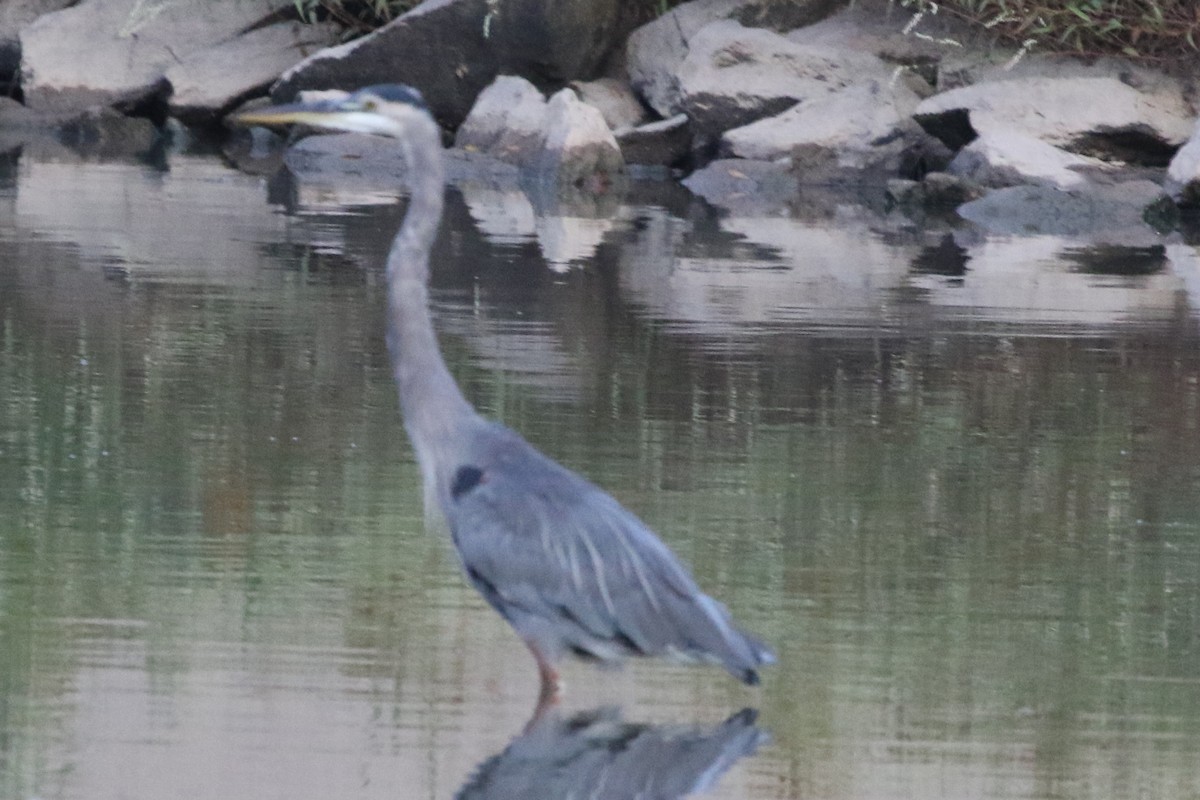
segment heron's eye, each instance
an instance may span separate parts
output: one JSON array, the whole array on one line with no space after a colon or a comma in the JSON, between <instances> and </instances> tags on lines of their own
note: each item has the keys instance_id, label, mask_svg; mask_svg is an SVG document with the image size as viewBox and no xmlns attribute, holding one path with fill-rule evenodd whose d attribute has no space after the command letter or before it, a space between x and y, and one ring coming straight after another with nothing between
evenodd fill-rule
<instances>
[{"instance_id":1,"label":"heron's eye","mask_svg":"<svg viewBox=\"0 0 1200 800\"><path fill-rule=\"evenodd\" d=\"M372 112L376 111L377 107L376 102L372 99L367 98L363 100L361 104L362 111Z\"/></svg>"}]
</instances>

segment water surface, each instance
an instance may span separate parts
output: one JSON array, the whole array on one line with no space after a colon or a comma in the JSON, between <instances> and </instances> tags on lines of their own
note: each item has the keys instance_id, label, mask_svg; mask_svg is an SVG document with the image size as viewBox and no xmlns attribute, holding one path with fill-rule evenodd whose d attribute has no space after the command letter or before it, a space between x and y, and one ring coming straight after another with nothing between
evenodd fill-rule
<instances>
[{"instance_id":1,"label":"water surface","mask_svg":"<svg viewBox=\"0 0 1200 800\"><path fill-rule=\"evenodd\" d=\"M1200 284L1196 247L1173 241L1146 248L1100 248L1052 237L990 237L940 221L928 226L846 204L776 218L727 216L670 187L649 185L620 207L546 213L512 191L466 186L452 192L434 263L434 306L447 360L472 402L615 493L692 565L699 581L780 653L760 689L745 689L719 671L645 663L615 673L569 666L565 717L580 714L651 748L684 737L711 742L723 722L753 727L758 754L728 763L706 797L1189 798L1200 795ZM0 798L454 797L488 796L476 770L520 736L536 695L536 675L523 646L462 580L444 536L425 525L418 475L402 430L382 339L382 258L402 210L380 192L328 192L238 173L211 156L172 155L165 166L84 162L63 153L16 158L0 174ZM509 753L563 746L563 729L515 742Z\"/></svg>"}]
</instances>

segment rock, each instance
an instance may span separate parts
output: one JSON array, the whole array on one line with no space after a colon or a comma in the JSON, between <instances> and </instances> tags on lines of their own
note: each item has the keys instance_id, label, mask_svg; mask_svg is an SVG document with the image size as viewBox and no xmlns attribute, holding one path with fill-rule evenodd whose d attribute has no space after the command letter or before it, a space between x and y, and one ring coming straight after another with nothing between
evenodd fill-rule
<instances>
[{"instance_id":1,"label":"rock","mask_svg":"<svg viewBox=\"0 0 1200 800\"><path fill-rule=\"evenodd\" d=\"M1087 178L1080 170L1107 170L1110 165L1100 160L1073 154L1031 136L1019 132L994 129L979 137L957 154L947 168L950 173L968 178L984 186L1001 187L1025 184L1034 184L1064 189L1079 187L1087 183Z\"/></svg>"},{"instance_id":2,"label":"rock","mask_svg":"<svg viewBox=\"0 0 1200 800\"><path fill-rule=\"evenodd\" d=\"M0 83L10 83L19 70L21 52L19 34L22 29L42 15L63 9L72 4L76 0L6 0L0 4Z\"/></svg>"},{"instance_id":3,"label":"rock","mask_svg":"<svg viewBox=\"0 0 1200 800\"><path fill-rule=\"evenodd\" d=\"M147 154L160 142L159 130L147 119L129 117L106 107L89 110L60 125L57 130L57 136L62 143L75 152L91 156L111 158Z\"/></svg>"},{"instance_id":4,"label":"rock","mask_svg":"<svg viewBox=\"0 0 1200 800\"><path fill-rule=\"evenodd\" d=\"M920 99L904 86L891 86L872 80L865 83L851 86L835 94L826 94L798 104L780 114L725 132L721 139L722 151L741 158L767 160L791 156L798 147L826 148L835 152L840 167L865 168L879 143L893 138Z\"/></svg>"},{"instance_id":5,"label":"rock","mask_svg":"<svg viewBox=\"0 0 1200 800\"><path fill-rule=\"evenodd\" d=\"M1015 130L1071 151L1103 154L1126 161L1130 140L1141 140L1156 149L1179 147L1188 137L1192 118L1182 92L1170 83L1154 87L1149 91L1139 90L1114 77L1079 77L1031 76L1019 78L989 81L937 94L919 104L915 117L928 131L955 147L953 128L961 129L964 113L971 129L977 133Z\"/></svg>"},{"instance_id":6,"label":"rock","mask_svg":"<svg viewBox=\"0 0 1200 800\"><path fill-rule=\"evenodd\" d=\"M1164 187L1171 196L1182 204L1192 206L1200 204L1200 122L1198 122L1189 140L1175 155L1169 163Z\"/></svg>"},{"instance_id":7,"label":"rock","mask_svg":"<svg viewBox=\"0 0 1200 800\"><path fill-rule=\"evenodd\" d=\"M540 158L546 138L547 112L546 100L538 89L525 79L517 76L501 76L480 94L474 106L456 133L455 146L467 150L483 153L520 166L531 166Z\"/></svg>"},{"instance_id":8,"label":"rock","mask_svg":"<svg viewBox=\"0 0 1200 800\"><path fill-rule=\"evenodd\" d=\"M626 164L673 166L682 161L690 152L693 135L689 120L685 114L678 114L672 118L618 131L615 135Z\"/></svg>"},{"instance_id":9,"label":"rock","mask_svg":"<svg viewBox=\"0 0 1200 800\"><path fill-rule=\"evenodd\" d=\"M36 146L39 154L52 159L66 152L85 156L117 159L138 158L148 154L161 144L161 134L148 119L131 118L110 109L94 108L79 112L48 112L31 109L9 98L0 98L0 153L21 148L28 155L32 146Z\"/></svg>"},{"instance_id":10,"label":"rock","mask_svg":"<svg viewBox=\"0 0 1200 800\"><path fill-rule=\"evenodd\" d=\"M891 0L855 0L822 20L788 32L787 38L799 44L819 44L826 47L850 49L872 54L897 67L898 80L918 79L915 84L924 86L919 93L932 90L938 78L939 65L953 53L970 46L972 29L949 14L925 14L916 30L905 32L906 25L912 18L915 8L903 9ZM979 42L971 51L973 60L984 58L996 47L992 41ZM960 42L965 47L953 48L945 43L950 40Z\"/></svg>"},{"instance_id":11,"label":"rock","mask_svg":"<svg viewBox=\"0 0 1200 800\"><path fill-rule=\"evenodd\" d=\"M693 0L676 7L635 31L629 36L626 48L626 65L633 88L647 103L663 117L670 117L682 110L677 79L679 68L688 54L690 40L706 25L721 20L735 20L746 26L763 27L778 31L789 30L813 23L828 14L840 4L840 0L789 0L783 3L776 0Z\"/></svg>"},{"instance_id":12,"label":"rock","mask_svg":"<svg viewBox=\"0 0 1200 800\"><path fill-rule=\"evenodd\" d=\"M284 71L311 53L336 41L339 29L331 25L284 22L255 29L206 49L194 52L167 69L165 76L173 91L168 102L171 113L189 122L205 122L230 109L248 97L262 92Z\"/></svg>"},{"instance_id":13,"label":"rock","mask_svg":"<svg viewBox=\"0 0 1200 800\"><path fill-rule=\"evenodd\" d=\"M921 182L921 190L924 203L928 206L944 207L951 208L979 198L983 192L982 187L961 177L944 172L935 171L927 173Z\"/></svg>"},{"instance_id":14,"label":"rock","mask_svg":"<svg viewBox=\"0 0 1200 800\"><path fill-rule=\"evenodd\" d=\"M592 78L615 44L621 0L489 0L484 18L484 37L492 49L501 73L522 75L540 84L560 85L571 80Z\"/></svg>"},{"instance_id":15,"label":"rock","mask_svg":"<svg viewBox=\"0 0 1200 800\"><path fill-rule=\"evenodd\" d=\"M780 211L796 201L799 193L799 182L791 173L773 162L732 159L715 160L686 178L683 183L688 189L708 202L739 214L754 214Z\"/></svg>"},{"instance_id":16,"label":"rock","mask_svg":"<svg viewBox=\"0 0 1200 800\"><path fill-rule=\"evenodd\" d=\"M612 43L608 38L615 29L616 0L572 0L552 4L547 0L427 0L384 27L364 37L317 53L284 74L271 93L276 102L292 100L300 90L318 88L355 89L370 83L402 82L420 89L440 123L450 129L459 127L480 92L502 73L518 74L536 83L559 85L569 80L590 78Z\"/></svg>"},{"instance_id":17,"label":"rock","mask_svg":"<svg viewBox=\"0 0 1200 800\"><path fill-rule=\"evenodd\" d=\"M892 69L871 54L817 45L795 43L780 35L767 30L745 28L732 20L709 24L691 39L689 53L679 70L680 104L700 132L715 135L779 113L799 103L811 103L852 86L870 82L887 83Z\"/></svg>"},{"instance_id":18,"label":"rock","mask_svg":"<svg viewBox=\"0 0 1200 800\"><path fill-rule=\"evenodd\" d=\"M292 5L292 0L227 0L215 14L209 0L178 0L150 5L141 0L86 0L78 5L42 16L21 31L22 83L26 105L43 111L77 110L96 105L127 107L136 105L164 91L163 73L182 58L225 41Z\"/></svg>"},{"instance_id":19,"label":"rock","mask_svg":"<svg viewBox=\"0 0 1200 800\"><path fill-rule=\"evenodd\" d=\"M611 78L602 78L597 80L588 82L574 81L570 85L582 101L598 109L611 130L615 132L641 124L646 118L646 111L627 83Z\"/></svg>"},{"instance_id":20,"label":"rock","mask_svg":"<svg viewBox=\"0 0 1200 800\"><path fill-rule=\"evenodd\" d=\"M9 131L52 130L67 119L62 115L42 113L32 109L11 98L5 97L0 97L0 130Z\"/></svg>"},{"instance_id":21,"label":"rock","mask_svg":"<svg viewBox=\"0 0 1200 800\"><path fill-rule=\"evenodd\" d=\"M535 173L537 178L555 185L578 186L597 180L606 185L624 172L624 162L615 139L599 110L583 102L569 88L558 92L547 103L536 88L522 77L502 76L484 91L456 135L456 147L494 157Z\"/></svg>"},{"instance_id":22,"label":"rock","mask_svg":"<svg viewBox=\"0 0 1200 800\"><path fill-rule=\"evenodd\" d=\"M624 162L615 138L597 109L580 101L571 90L565 89L552 96L547 104L545 146L536 164L539 175L557 186L588 189L597 193L607 193L608 188L624 175Z\"/></svg>"},{"instance_id":23,"label":"rock","mask_svg":"<svg viewBox=\"0 0 1200 800\"><path fill-rule=\"evenodd\" d=\"M978 186L958 177L942 172L932 172L919 181L910 179L894 178L887 181L885 187L885 195L893 206L902 206L909 210L921 207L932 209L952 209L979 197L982 192Z\"/></svg>"},{"instance_id":24,"label":"rock","mask_svg":"<svg viewBox=\"0 0 1200 800\"><path fill-rule=\"evenodd\" d=\"M40 136L46 136L60 121L58 117L49 118L30 109L12 98L0 97L0 153L8 153L21 150L26 144Z\"/></svg>"},{"instance_id":25,"label":"rock","mask_svg":"<svg viewBox=\"0 0 1200 800\"><path fill-rule=\"evenodd\" d=\"M910 120L903 120L893 135L877 141L870 149L847 155L832 147L821 145L799 145L790 153L791 170L806 187L825 186L835 194L841 189L883 188L889 180L897 177L918 181L929 172L944 169L951 156L947 148Z\"/></svg>"},{"instance_id":26,"label":"rock","mask_svg":"<svg viewBox=\"0 0 1200 800\"><path fill-rule=\"evenodd\" d=\"M1011 235L1055 235L1132 245L1159 242L1158 234L1144 219L1145 211L1164 197L1163 189L1151 181L1139 180L1108 186L1091 186L1070 191L1046 186L1021 186L998 189L959 207L959 215L992 233Z\"/></svg>"},{"instance_id":27,"label":"rock","mask_svg":"<svg viewBox=\"0 0 1200 800\"><path fill-rule=\"evenodd\" d=\"M720 141L721 153L754 160L790 160L794 174L805 184L834 184L883 187L892 178L919 180L929 171L944 169L953 153L908 118L920 98L904 84L890 84L871 79L833 94L826 94L798 104L780 114L725 132Z\"/></svg>"}]
</instances>

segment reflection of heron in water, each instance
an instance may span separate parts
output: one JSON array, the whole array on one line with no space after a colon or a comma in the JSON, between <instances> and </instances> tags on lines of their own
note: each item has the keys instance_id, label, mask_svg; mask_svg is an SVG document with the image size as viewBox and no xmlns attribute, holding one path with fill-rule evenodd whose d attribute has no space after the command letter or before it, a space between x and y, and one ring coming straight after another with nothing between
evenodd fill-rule
<instances>
[{"instance_id":1,"label":"reflection of heron in water","mask_svg":"<svg viewBox=\"0 0 1200 800\"><path fill-rule=\"evenodd\" d=\"M753 753L769 736L754 725L757 713L746 708L712 729L673 725L655 726L622 722L618 709L596 709L566 718L556 709L536 720L499 754L484 762L456 795L456 800L477 800L523 798L576 798L592 800L671 800L706 791L738 760Z\"/></svg>"},{"instance_id":2,"label":"reflection of heron in water","mask_svg":"<svg viewBox=\"0 0 1200 800\"><path fill-rule=\"evenodd\" d=\"M745 683L758 683L758 666L774 661L770 650L735 627L725 607L701 591L685 567L643 523L601 489L540 453L512 430L482 418L460 392L440 355L427 306L429 258L442 213L444 186L440 131L417 92L406 87L389 85L366 88L339 99L280 106L238 115L239 124L304 124L318 128L368 133L395 138L406 164L411 196L406 216L387 258L389 305L388 342L406 427L424 477L426 497L437 499L470 582L521 636L537 660L541 681L540 709L558 696L557 664L567 653L600 662L617 662L627 656L667 656L719 664Z\"/></svg>"}]
</instances>

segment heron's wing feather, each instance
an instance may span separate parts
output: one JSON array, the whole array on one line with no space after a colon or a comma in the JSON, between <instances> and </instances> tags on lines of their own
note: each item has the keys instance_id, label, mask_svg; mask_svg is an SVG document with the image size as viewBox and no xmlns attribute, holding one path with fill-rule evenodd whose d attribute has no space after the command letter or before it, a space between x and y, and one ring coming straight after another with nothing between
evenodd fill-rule
<instances>
[{"instance_id":1,"label":"heron's wing feather","mask_svg":"<svg viewBox=\"0 0 1200 800\"><path fill-rule=\"evenodd\" d=\"M508 445L479 469L479 481L447 502L446 515L467 571L488 597L517 626L516 613L559 621L568 645L573 624L580 636L609 641L626 650L656 655L671 650L750 667L760 662L750 641L732 627L727 610L699 590L693 578L661 541L636 517L599 488L518 440Z\"/></svg>"}]
</instances>

